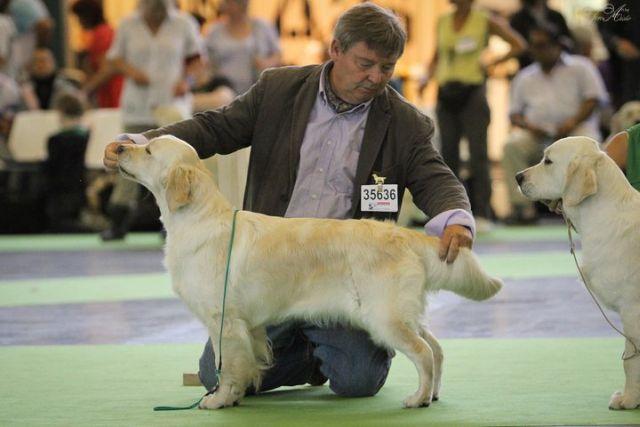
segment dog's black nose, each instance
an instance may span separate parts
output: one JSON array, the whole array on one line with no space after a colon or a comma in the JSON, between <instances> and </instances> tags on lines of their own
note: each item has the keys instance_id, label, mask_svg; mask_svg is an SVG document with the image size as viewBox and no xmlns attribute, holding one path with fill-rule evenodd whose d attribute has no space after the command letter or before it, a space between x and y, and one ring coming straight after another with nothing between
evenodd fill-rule
<instances>
[{"instance_id":1,"label":"dog's black nose","mask_svg":"<svg viewBox=\"0 0 640 427\"><path fill-rule=\"evenodd\" d=\"M117 148L116 150L117 154L122 154L120 153L124 152L125 148L124 144L120 144Z\"/></svg>"},{"instance_id":2,"label":"dog's black nose","mask_svg":"<svg viewBox=\"0 0 640 427\"><path fill-rule=\"evenodd\" d=\"M522 183L524 180L524 173L522 172L520 172L516 174L515 178L518 184L518 185L522 185Z\"/></svg>"}]
</instances>

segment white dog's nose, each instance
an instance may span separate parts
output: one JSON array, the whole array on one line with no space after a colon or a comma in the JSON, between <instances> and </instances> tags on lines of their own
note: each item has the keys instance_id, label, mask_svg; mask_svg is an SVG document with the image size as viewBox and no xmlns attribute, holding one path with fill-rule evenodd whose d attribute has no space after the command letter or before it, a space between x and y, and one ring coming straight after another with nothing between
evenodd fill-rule
<instances>
[{"instance_id":1,"label":"white dog's nose","mask_svg":"<svg viewBox=\"0 0 640 427\"><path fill-rule=\"evenodd\" d=\"M524 180L524 173L522 172L520 172L516 174L515 178L518 184L518 185L522 185L522 183Z\"/></svg>"}]
</instances>

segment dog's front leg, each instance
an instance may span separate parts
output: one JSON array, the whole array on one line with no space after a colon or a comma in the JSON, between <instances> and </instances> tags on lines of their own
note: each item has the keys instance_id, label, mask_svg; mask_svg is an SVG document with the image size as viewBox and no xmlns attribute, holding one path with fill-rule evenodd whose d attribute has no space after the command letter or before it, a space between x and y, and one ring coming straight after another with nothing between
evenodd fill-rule
<instances>
[{"instance_id":1,"label":"dog's front leg","mask_svg":"<svg viewBox=\"0 0 640 427\"><path fill-rule=\"evenodd\" d=\"M634 409L640 407L640 354L635 355L623 361L625 374L625 385L624 392L617 391L612 396L609 404L609 408L614 410L627 409ZM640 316L636 313L630 313L623 311L621 313L625 334L630 337L640 351ZM635 348L628 340L625 340L625 355L630 356L634 354Z\"/></svg>"},{"instance_id":2,"label":"dog's front leg","mask_svg":"<svg viewBox=\"0 0 640 427\"><path fill-rule=\"evenodd\" d=\"M220 409L226 407L235 406L239 404L239 400L244 394L244 390L240 390L232 381L225 381L225 375L220 373L219 380L220 382L218 388L214 393L203 398L199 405L199 409Z\"/></svg>"},{"instance_id":3,"label":"dog's front leg","mask_svg":"<svg viewBox=\"0 0 640 427\"><path fill-rule=\"evenodd\" d=\"M217 409L237 405L245 393L248 386L259 372L253 352L251 337L245 322L241 319L228 318L225 323L222 339L222 348L219 347L219 337L217 332L211 333L215 358L217 367L221 356L222 360L218 388L214 393L204 398L198 406L202 409ZM215 326L209 329L215 331Z\"/></svg>"}]
</instances>

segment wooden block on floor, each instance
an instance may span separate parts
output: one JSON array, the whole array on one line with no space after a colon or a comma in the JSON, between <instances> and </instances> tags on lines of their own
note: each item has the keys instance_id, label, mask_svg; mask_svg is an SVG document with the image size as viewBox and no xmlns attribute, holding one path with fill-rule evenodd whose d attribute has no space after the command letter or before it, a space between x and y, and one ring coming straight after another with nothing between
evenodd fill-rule
<instances>
[{"instance_id":1,"label":"wooden block on floor","mask_svg":"<svg viewBox=\"0 0 640 427\"><path fill-rule=\"evenodd\" d=\"M190 373L183 373L183 386L202 386L202 384L198 376L198 374Z\"/></svg>"}]
</instances>

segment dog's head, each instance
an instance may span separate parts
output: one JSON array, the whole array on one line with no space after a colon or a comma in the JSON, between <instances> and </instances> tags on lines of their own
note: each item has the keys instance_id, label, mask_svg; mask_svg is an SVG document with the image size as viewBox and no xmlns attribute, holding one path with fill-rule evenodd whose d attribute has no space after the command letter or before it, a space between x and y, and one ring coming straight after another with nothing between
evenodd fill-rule
<instances>
[{"instance_id":1,"label":"dog's head","mask_svg":"<svg viewBox=\"0 0 640 427\"><path fill-rule=\"evenodd\" d=\"M588 197L595 194L598 190L597 175L597 167L600 160L605 154L601 152L596 141L587 137L567 137L557 141L547 148L541 161L537 164L516 174L516 180L523 194L528 198L532 200L550 203L555 201L562 200L564 206L570 207L578 205Z\"/></svg>"},{"instance_id":2,"label":"dog's head","mask_svg":"<svg viewBox=\"0 0 640 427\"><path fill-rule=\"evenodd\" d=\"M631 101L624 104L611 118L611 133L614 134L627 129L640 122L640 101Z\"/></svg>"},{"instance_id":3,"label":"dog's head","mask_svg":"<svg viewBox=\"0 0 640 427\"><path fill-rule=\"evenodd\" d=\"M165 135L154 139L143 145L125 144L118 146L118 160L120 173L127 178L142 184L153 193L159 206L162 208L165 202L169 212L173 212L191 203L198 191L203 178L207 173L194 148L185 142L171 135Z\"/></svg>"}]
</instances>

